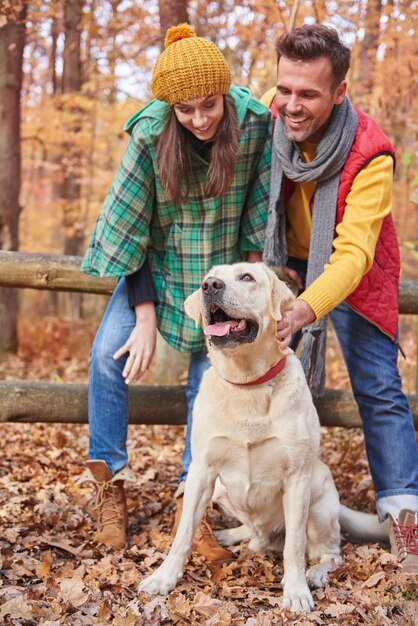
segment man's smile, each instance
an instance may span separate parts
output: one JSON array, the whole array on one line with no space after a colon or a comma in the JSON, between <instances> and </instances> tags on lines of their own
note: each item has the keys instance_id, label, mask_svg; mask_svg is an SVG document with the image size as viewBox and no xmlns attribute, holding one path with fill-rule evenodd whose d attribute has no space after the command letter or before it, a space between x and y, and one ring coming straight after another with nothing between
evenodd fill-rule
<instances>
[{"instance_id":1,"label":"man's smile","mask_svg":"<svg viewBox=\"0 0 418 626\"><path fill-rule=\"evenodd\" d=\"M304 117L299 116L295 117L296 116L291 116L287 114L284 114L284 119L292 124L301 124L309 119L309 116L302 116Z\"/></svg>"}]
</instances>

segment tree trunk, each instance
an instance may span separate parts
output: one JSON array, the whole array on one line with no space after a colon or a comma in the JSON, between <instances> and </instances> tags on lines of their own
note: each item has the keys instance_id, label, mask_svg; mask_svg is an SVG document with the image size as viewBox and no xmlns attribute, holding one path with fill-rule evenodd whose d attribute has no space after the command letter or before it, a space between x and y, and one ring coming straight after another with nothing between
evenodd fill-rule
<instances>
[{"instance_id":1,"label":"tree trunk","mask_svg":"<svg viewBox=\"0 0 418 626\"><path fill-rule=\"evenodd\" d=\"M359 106L367 112L371 113L371 95L374 87L377 56L378 47L380 42L380 22L382 7L382 0L368 0L367 4L364 24L365 34L361 45L359 57L357 84L359 102Z\"/></svg>"},{"instance_id":2,"label":"tree trunk","mask_svg":"<svg viewBox=\"0 0 418 626\"><path fill-rule=\"evenodd\" d=\"M167 29L180 23L184 22L188 22L188 0L159 0L159 12L161 33L164 40Z\"/></svg>"},{"instance_id":3,"label":"tree trunk","mask_svg":"<svg viewBox=\"0 0 418 626\"><path fill-rule=\"evenodd\" d=\"M20 132L20 99L22 83L22 63L25 38L25 21L27 7L25 2L22 7L0 30L0 190L0 250L17 250L18 242L19 198L21 175ZM15 289L1 289L0 296L0 350L17 350L17 329L18 295Z\"/></svg>"},{"instance_id":4,"label":"tree trunk","mask_svg":"<svg viewBox=\"0 0 418 626\"><path fill-rule=\"evenodd\" d=\"M52 17L50 34L51 36L51 46L49 59L50 69L50 74L52 89L52 93L55 95L59 93L60 91L56 69L57 51L57 45L58 39L60 32L60 20L57 14L58 9L56 3L53 4L54 13Z\"/></svg>"},{"instance_id":5,"label":"tree trunk","mask_svg":"<svg viewBox=\"0 0 418 626\"><path fill-rule=\"evenodd\" d=\"M81 25L84 0L64 0L64 32L65 36L63 53L62 100L62 107L69 120L66 134L68 139L62 146L61 163L62 167L61 196L63 203L64 254L73 256L82 254L84 246L84 224L81 200L82 150L80 144L80 133L82 129L82 111L78 105L76 97L68 97L71 93L75 96L81 91L82 79L81 44ZM75 319L80 318L82 305L81 295L61 296L60 302L65 314Z\"/></svg>"},{"instance_id":6,"label":"tree trunk","mask_svg":"<svg viewBox=\"0 0 418 626\"><path fill-rule=\"evenodd\" d=\"M111 9L112 13L108 28L111 47L108 54L109 72L109 93L108 100L109 104L114 104L116 101L116 70L118 53L117 42L117 37L119 29L118 20L118 7L120 3L120 0L110 0Z\"/></svg>"},{"instance_id":7,"label":"tree trunk","mask_svg":"<svg viewBox=\"0 0 418 626\"><path fill-rule=\"evenodd\" d=\"M64 253L68 255L81 255L84 243L84 236L80 202L81 190L80 178L81 174L81 150L77 144L78 134L81 130L81 110L69 100L64 99L64 108L68 102L69 112L71 113L72 123L69 129L69 141L63 145L63 166L62 197L64 201L64 222L65 236ZM76 93L80 91L82 83L81 68L81 24L83 4L83 0L66 0L64 4L64 20L65 40L63 56L63 67L62 90L63 94Z\"/></svg>"},{"instance_id":8,"label":"tree trunk","mask_svg":"<svg viewBox=\"0 0 418 626\"><path fill-rule=\"evenodd\" d=\"M64 5L64 19L65 41L63 55L63 92L66 93L80 91L82 82L81 69L81 25L83 6L83 0L65 0Z\"/></svg>"},{"instance_id":9,"label":"tree trunk","mask_svg":"<svg viewBox=\"0 0 418 626\"><path fill-rule=\"evenodd\" d=\"M313 0L313 8L316 22L319 24L322 24L327 14L327 10L325 4L325 0Z\"/></svg>"}]
</instances>

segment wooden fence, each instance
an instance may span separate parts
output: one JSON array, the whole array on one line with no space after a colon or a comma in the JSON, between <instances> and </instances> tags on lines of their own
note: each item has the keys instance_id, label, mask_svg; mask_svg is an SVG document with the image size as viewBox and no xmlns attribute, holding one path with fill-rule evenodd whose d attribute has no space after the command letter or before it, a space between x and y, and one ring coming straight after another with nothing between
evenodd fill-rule
<instances>
[{"instance_id":1,"label":"wooden fence","mask_svg":"<svg viewBox=\"0 0 418 626\"><path fill-rule=\"evenodd\" d=\"M0 386L0 422L87 423L87 384L54 384L31 381L1 381ZM35 254L0 251L0 287L12 287L73 292L111 294L115 285L115 279L102 279L83 274L80 270L81 258L46 254ZM186 420L186 399L184 386L132 386L129 392L129 419L131 424L184 424ZM326 426L360 427L361 423L352 394L346 391L326 390L324 396L316 402L321 423ZM401 314L418 314L418 281L404 281L400 283L399 310ZM414 416L416 430L418 430L418 393L407 396Z\"/></svg>"}]
</instances>

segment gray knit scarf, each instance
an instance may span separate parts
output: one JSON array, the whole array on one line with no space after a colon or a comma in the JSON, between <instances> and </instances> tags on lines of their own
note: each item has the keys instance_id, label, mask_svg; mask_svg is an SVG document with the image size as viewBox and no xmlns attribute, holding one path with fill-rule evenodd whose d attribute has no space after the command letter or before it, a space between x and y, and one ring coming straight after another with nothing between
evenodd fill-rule
<instances>
[{"instance_id":1,"label":"gray knit scarf","mask_svg":"<svg viewBox=\"0 0 418 626\"><path fill-rule=\"evenodd\" d=\"M274 134L271 173L271 185L265 245L263 259L268 265L285 266L287 261L286 220L283 192L283 176L297 183L316 180L315 207L313 213L306 285L309 286L322 272L331 255L334 235L337 200L340 173L349 155L357 129L358 117L348 98L346 96L342 103L334 106L333 112L324 135L318 145L315 159L310 163L306 163L301 156L297 143L288 139L281 118L277 118ZM327 315L303 329L304 337L301 355L301 360L312 394L316 397L322 395L325 382L325 360Z\"/></svg>"}]
</instances>

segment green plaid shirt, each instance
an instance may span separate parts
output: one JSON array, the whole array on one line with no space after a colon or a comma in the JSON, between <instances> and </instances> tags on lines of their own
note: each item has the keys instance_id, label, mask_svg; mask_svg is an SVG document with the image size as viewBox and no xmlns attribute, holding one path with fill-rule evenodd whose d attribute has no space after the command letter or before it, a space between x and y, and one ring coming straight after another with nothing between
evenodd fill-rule
<instances>
[{"instance_id":1,"label":"green plaid shirt","mask_svg":"<svg viewBox=\"0 0 418 626\"><path fill-rule=\"evenodd\" d=\"M267 108L251 96L248 90L232 86L230 93L235 102L241 131L239 154L234 181L229 191L221 198L207 198L204 194L208 165L196 152L192 152L196 167L191 177L187 204L172 205L159 182L156 160L156 138L160 133L169 107L165 103L154 100L128 121L125 127L131 138L105 202L98 217L82 266L83 272L104 276L122 276L131 274L140 269L147 254L150 263L159 301L156 310L159 330L170 345L181 351L199 351L205 347L204 335L184 313L184 299L198 288L203 277L212 265L235 262L241 259L240 250L263 250L268 203L271 150L271 115Z\"/></svg>"}]
</instances>

